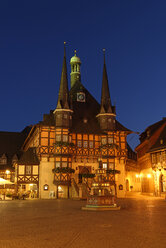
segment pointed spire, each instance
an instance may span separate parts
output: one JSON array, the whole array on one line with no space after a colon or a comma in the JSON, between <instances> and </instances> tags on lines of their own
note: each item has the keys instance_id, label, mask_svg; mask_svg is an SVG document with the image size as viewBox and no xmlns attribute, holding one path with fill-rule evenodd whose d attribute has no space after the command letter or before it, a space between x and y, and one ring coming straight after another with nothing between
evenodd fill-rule
<instances>
[{"instance_id":1,"label":"pointed spire","mask_svg":"<svg viewBox=\"0 0 166 248\"><path fill-rule=\"evenodd\" d=\"M66 99L64 105L64 109L69 109L68 96L66 92Z\"/></svg>"},{"instance_id":2,"label":"pointed spire","mask_svg":"<svg viewBox=\"0 0 166 248\"><path fill-rule=\"evenodd\" d=\"M105 112L108 112L109 110L109 113L112 113L112 109L109 90L108 80L106 67L105 58L105 49L103 49L104 62L103 71L102 87L101 100L101 111L104 107Z\"/></svg>"},{"instance_id":3,"label":"pointed spire","mask_svg":"<svg viewBox=\"0 0 166 248\"><path fill-rule=\"evenodd\" d=\"M69 95L68 84L67 73L66 56L66 48L65 46L66 42L64 42L64 55L62 71L61 76L60 86L59 90L58 101L57 108L69 108Z\"/></svg>"}]
</instances>

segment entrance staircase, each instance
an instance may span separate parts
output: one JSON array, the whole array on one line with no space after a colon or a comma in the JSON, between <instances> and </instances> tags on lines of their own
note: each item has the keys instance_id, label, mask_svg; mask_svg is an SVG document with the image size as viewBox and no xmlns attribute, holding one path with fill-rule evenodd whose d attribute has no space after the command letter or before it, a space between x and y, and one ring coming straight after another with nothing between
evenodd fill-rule
<instances>
[{"instance_id":1,"label":"entrance staircase","mask_svg":"<svg viewBox=\"0 0 166 248\"><path fill-rule=\"evenodd\" d=\"M76 183L75 179L73 178L72 177L71 184L71 194L73 199L87 199L88 195L89 196L91 188L90 187L87 182L81 183Z\"/></svg>"}]
</instances>

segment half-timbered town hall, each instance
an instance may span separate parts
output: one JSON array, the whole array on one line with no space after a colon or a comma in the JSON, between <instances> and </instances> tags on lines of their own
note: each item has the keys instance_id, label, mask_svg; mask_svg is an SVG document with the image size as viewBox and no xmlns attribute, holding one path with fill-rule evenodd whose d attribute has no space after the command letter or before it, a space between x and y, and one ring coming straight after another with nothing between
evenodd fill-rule
<instances>
[{"instance_id":1,"label":"half-timbered town hall","mask_svg":"<svg viewBox=\"0 0 166 248\"><path fill-rule=\"evenodd\" d=\"M52 198L85 198L90 190L92 181L95 181L95 171L99 166L105 170L105 182L109 181L112 186L112 190L119 197L124 197L129 187L129 180L135 191L140 191L140 186L139 182L135 181L136 175L139 171L136 165L136 156L127 143L126 136L132 132L116 120L116 108L111 103L105 58L104 54L103 73L101 76L101 86L97 86L101 92L101 100L99 104L96 100L84 86L81 80L81 59L75 54L70 60L71 69L70 78L70 88L68 84L68 80L66 58L66 53L64 48L64 56L60 83L59 88L57 105L54 110L51 110L49 114L44 114L42 121L31 127L31 129L26 135L22 142L22 146L16 149L12 156L16 158L11 167L15 173L15 188L20 194L29 193L29 197ZM8 155L3 151L0 155L3 157Z\"/></svg>"}]
</instances>

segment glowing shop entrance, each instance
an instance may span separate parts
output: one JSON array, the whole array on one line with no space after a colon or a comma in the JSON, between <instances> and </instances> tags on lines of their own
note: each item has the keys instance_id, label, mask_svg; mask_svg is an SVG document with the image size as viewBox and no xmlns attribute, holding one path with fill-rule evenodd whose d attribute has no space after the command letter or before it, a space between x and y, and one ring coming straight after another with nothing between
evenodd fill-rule
<instances>
[{"instance_id":1,"label":"glowing shop entrance","mask_svg":"<svg viewBox=\"0 0 166 248\"><path fill-rule=\"evenodd\" d=\"M58 198L64 198L64 192L61 186L58 186L58 192L57 192L58 194Z\"/></svg>"},{"instance_id":2,"label":"glowing shop entrance","mask_svg":"<svg viewBox=\"0 0 166 248\"><path fill-rule=\"evenodd\" d=\"M38 185L36 184L20 184L18 188L18 194L23 195L25 195L25 198L31 198L29 199L38 198Z\"/></svg>"}]
</instances>

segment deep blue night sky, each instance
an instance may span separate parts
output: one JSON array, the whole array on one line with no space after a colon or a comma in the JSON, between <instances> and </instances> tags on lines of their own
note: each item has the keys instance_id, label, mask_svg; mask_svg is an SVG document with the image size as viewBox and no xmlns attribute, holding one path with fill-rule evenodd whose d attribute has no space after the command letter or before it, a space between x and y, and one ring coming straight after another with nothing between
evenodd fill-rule
<instances>
[{"instance_id":1,"label":"deep blue night sky","mask_svg":"<svg viewBox=\"0 0 166 248\"><path fill-rule=\"evenodd\" d=\"M0 131L20 131L27 125L34 124L40 121L44 113L48 113L50 109L55 109L56 105L63 59L63 42L66 41L68 69L68 76L70 76L70 66L69 62L74 53L74 49L77 49L77 55L81 58L82 64L81 68L82 82L87 89L100 101L103 61L102 48L106 48L106 61L112 102L117 105L117 119L128 128L135 131L141 132L149 125L161 119L166 115L166 92L166 0L138 0L78 1L42 1L37 0L29 1L5 0L0 2L0 81L1 87L0 108L1 116ZM139 140L132 134L129 139L133 148Z\"/></svg>"}]
</instances>

